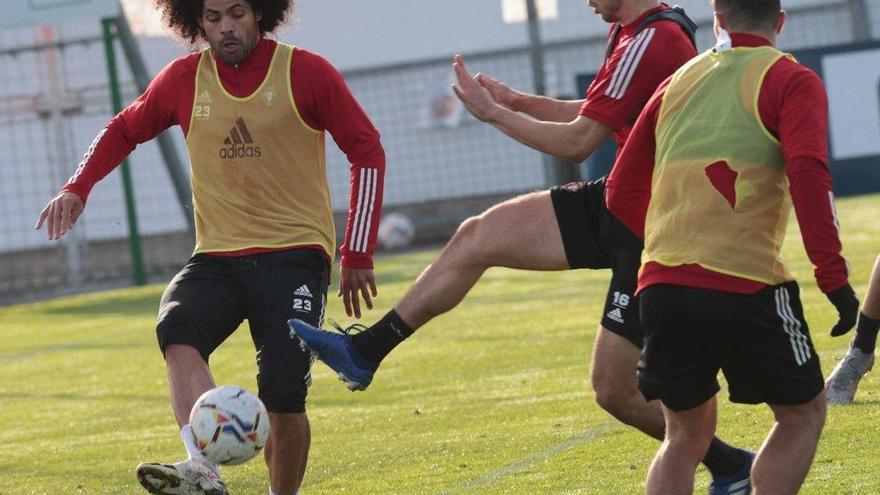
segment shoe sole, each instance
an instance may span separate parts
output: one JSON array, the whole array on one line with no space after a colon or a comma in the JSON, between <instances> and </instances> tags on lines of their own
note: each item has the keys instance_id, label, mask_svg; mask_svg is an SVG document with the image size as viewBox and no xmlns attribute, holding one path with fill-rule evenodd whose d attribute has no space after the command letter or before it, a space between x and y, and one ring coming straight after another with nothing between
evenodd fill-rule
<instances>
[{"instance_id":1,"label":"shoe sole","mask_svg":"<svg viewBox=\"0 0 880 495\"><path fill-rule=\"evenodd\" d=\"M173 495L179 493L179 491L167 491L167 489L175 489L180 488L181 483L179 477L165 472L157 465L150 465L146 466L140 466L137 470L137 478L142 487L152 494L157 495ZM158 482L154 484L148 477Z\"/></svg>"},{"instance_id":2,"label":"shoe sole","mask_svg":"<svg viewBox=\"0 0 880 495\"><path fill-rule=\"evenodd\" d=\"M336 371L339 381L345 384L348 390L353 392L358 391L362 391L366 389L368 385L365 385L360 382L351 379L343 373ZM317 352L312 349L308 344L293 331L292 330L291 336L296 338L301 349L305 352L309 352L316 358L326 363Z\"/></svg>"},{"instance_id":3,"label":"shoe sole","mask_svg":"<svg viewBox=\"0 0 880 495\"><path fill-rule=\"evenodd\" d=\"M180 491L181 485L181 479L175 474L165 472L162 468L167 466L154 464L150 465L139 466L137 470L137 478L142 487L152 494L157 495L177 495L185 493ZM200 492L206 495L229 495L228 490L212 488ZM159 482L160 486L154 486L148 478L148 476Z\"/></svg>"}]
</instances>

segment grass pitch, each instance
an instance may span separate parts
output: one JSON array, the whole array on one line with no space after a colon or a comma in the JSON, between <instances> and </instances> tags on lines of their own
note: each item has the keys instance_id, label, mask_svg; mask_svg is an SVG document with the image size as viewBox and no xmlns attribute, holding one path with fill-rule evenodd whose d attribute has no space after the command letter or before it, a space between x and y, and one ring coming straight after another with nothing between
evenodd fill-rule
<instances>
[{"instance_id":1,"label":"grass pitch","mask_svg":"<svg viewBox=\"0 0 880 495\"><path fill-rule=\"evenodd\" d=\"M659 443L614 421L595 404L588 377L591 351L609 275L605 272L538 273L493 268L485 276L459 308L430 323L386 360L369 391L350 394L326 367L317 363L309 402L313 441L303 494L632 494L642 492L646 469ZM115 494L142 493L132 470L139 461L178 461L184 454L170 408L164 366L156 345L154 323L161 285L0 308L0 425L0 495ZM815 495L880 493L879 381L873 372L862 383L855 405L832 407L816 460L802 492ZM845 252L852 266L852 283L862 295L874 259L880 251L879 195L839 200ZM817 289L794 222L790 227L786 255L801 285L807 317L826 375L846 348L849 336L831 340L827 333L837 318L834 309ZM390 308L437 252L428 251L382 258L377 263L380 297L365 321L370 324ZM721 392L718 435L735 444L756 450L773 421L767 408L730 404ZM211 358L217 384L237 384L255 390L254 350L243 327ZM223 470L232 494L266 494L266 466L259 460ZM326 313L347 325L340 301L333 298ZM709 479L702 467L698 474L696 493L704 492Z\"/></svg>"}]
</instances>

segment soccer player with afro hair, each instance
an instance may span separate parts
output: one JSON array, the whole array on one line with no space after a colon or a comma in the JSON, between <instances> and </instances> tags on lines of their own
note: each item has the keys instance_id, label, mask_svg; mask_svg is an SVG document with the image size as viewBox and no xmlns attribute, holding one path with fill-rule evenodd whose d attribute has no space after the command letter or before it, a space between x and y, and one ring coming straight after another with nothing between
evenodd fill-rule
<instances>
[{"instance_id":1,"label":"soccer player with afro hair","mask_svg":"<svg viewBox=\"0 0 880 495\"><path fill-rule=\"evenodd\" d=\"M287 320L295 317L321 325L336 242L324 154L325 133L329 133L351 163L351 199L345 237L341 243L340 295L348 311L360 316L361 296L369 309L376 294L372 257L381 210L385 157L378 133L338 72L327 60L306 50L269 39L292 14L294 2L274 0L156 0L169 26L184 40L204 47L169 63L134 102L114 117L96 138L71 179L42 211L36 227L47 224L49 239L58 239L73 228L95 183L112 171L136 147L176 124L183 130L191 161L196 241L194 255L168 286L160 302L157 336L166 363L172 406L189 459L176 463L144 463L137 467L138 481L152 494L228 494L217 465L203 457L191 434L188 415L198 396L215 386L208 363L209 355L248 318L256 353L258 392L268 411L271 431L265 450L271 495L297 494L305 472L310 442L310 429L304 406L311 379L311 356L288 336Z\"/></svg>"}]
</instances>

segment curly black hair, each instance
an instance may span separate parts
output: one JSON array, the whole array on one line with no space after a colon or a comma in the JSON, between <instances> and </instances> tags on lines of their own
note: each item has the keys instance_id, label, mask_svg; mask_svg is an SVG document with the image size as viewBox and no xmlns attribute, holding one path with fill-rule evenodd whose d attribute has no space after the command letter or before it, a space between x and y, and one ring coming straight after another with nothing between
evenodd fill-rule
<instances>
[{"instance_id":1,"label":"curly black hair","mask_svg":"<svg viewBox=\"0 0 880 495\"><path fill-rule=\"evenodd\" d=\"M193 43L204 35L199 23L203 10L204 0L154 0L155 5L163 12L163 18L169 27L185 40ZM246 0L255 12L262 12L262 17L259 23L260 34L272 33L277 27L285 22L292 11L295 3L293 0Z\"/></svg>"}]
</instances>

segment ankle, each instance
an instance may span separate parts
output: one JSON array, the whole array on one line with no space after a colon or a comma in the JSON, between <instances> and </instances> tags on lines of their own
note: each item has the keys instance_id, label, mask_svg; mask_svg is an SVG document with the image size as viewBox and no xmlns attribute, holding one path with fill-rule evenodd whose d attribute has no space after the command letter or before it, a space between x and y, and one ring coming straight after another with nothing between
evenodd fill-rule
<instances>
[{"instance_id":1,"label":"ankle","mask_svg":"<svg viewBox=\"0 0 880 495\"><path fill-rule=\"evenodd\" d=\"M860 312L857 325L856 334L852 346L865 353L872 354L875 350L878 331L880 331L880 319L874 319L867 316L864 312Z\"/></svg>"},{"instance_id":2,"label":"ankle","mask_svg":"<svg viewBox=\"0 0 880 495\"><path fill-rule=\"evenodd\" d=\"M374 363L378 364L398 345L414 333L413 329L402 320L395 310L391 310L378 322L363 332L352 337L352 344L354 348L363 358Z\"/></svg>"}]
</instances>

